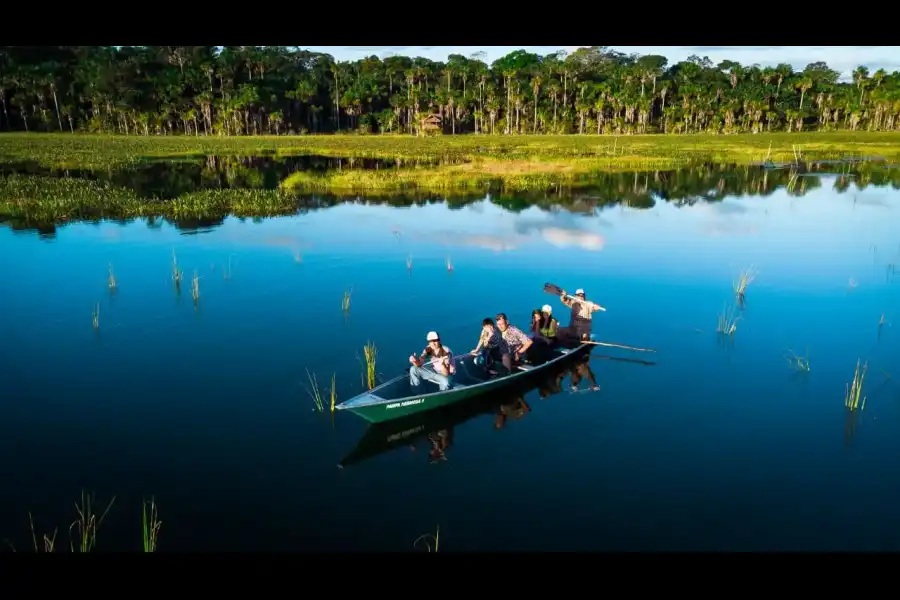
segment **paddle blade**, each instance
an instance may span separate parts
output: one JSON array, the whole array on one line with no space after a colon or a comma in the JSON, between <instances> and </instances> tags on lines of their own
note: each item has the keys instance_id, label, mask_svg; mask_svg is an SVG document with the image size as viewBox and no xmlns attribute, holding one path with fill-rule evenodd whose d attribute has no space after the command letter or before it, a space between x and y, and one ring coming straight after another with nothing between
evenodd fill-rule
<instances>
[{"instance_id":1,"label":"paddle blade","mask_svg":"<svg viewBox=\"0 0 900 600\"><path fill-rule=\"evenodd\" d=\"M562 294L563 290L558 286L554 284L550 283L545 283L543 289L544 292L558 296Z\"/></svg>"}]
</instances>

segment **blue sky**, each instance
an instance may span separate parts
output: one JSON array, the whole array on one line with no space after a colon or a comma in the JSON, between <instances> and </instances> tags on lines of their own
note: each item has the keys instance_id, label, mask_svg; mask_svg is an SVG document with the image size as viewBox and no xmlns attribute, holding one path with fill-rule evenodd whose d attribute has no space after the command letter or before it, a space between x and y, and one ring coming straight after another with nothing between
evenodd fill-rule
<instances>
[{"instance_id":1,"label":"blue sky","mask_svg":"<svg viewBox=\"0 0 900 600\"><path fill-rule=\"evenodd\" d=\"M846 76L859 64L864 64L872 70L883 68L889 71L900 70L900 46L614 46L613 48L623 53L658 54L666 56L671 64L684 59L693 54L708 56L714 63L729 59L745 64L773 65L783 62L789 63L796 69L801 69L810 63L822 60ZM372 55L382 57L394 54L425 57L434 60L445 60L449 54L460 54L468 56L480 51L485 53L485 60L489 63L514 50L521 49L541 54L547 54L560 50L573 51L580 46L308 46L309 50L328 53L340 60L352 60Z\"/></svg>"}]
</instances>

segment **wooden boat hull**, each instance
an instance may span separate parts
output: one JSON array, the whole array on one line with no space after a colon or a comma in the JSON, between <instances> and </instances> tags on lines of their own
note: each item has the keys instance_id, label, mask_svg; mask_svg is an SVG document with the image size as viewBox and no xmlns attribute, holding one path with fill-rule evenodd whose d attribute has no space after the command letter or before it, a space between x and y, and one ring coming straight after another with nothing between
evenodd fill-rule
<instances>
[{"instance_id":1,"label":"wooden boat hull","mask_svg":"<svg viewBox=\"0 0 900 600\"><path fill-rule=\"evenodd\" d=\"M548 360L524 370L519 370L510 375L478 381L478 374L470 375L468 380L459 374L471 374L482 369L475 365L473 355L456 356L457 380L462 379L465 383L445 391L437 391L437 386L428 382L422 383L433 388L423 387L424 393L416 394L415 389L408 385L409 374L401 375L365 393L338 405L336 409L349 411L372 423L380 423L444 407L473 397L503 389L512 384L520 383L525 384L550 368L589 352L592 346L588 344L579 344L573 348L557 348L548 355Z\"/></svg>"},{"instance_id":2,"label":"wooden boat hull","mask_svg":"<svg viewBox=\"0 0 900 600\"><path fill-rule=\"evenodd\" d=\"M509 384L500 393L482 394L445 406L400 418L394 419L369 426L354 448L342 459L338 466L342 468L351 466L402 447L407 447L439 431L451 430L455 427L478 417L494 413L502 406L518 399L552 381L568 368L568 361L541 371L526 381Z\"/></svg>"}]
</instances>

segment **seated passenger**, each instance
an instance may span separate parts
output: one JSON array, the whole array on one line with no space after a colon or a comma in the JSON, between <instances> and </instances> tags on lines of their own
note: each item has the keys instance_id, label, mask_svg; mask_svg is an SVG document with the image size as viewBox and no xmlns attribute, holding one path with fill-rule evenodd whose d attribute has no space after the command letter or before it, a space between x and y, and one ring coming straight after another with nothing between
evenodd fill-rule
<instances>
[{"instance_id":1,"label":"seated passenger","mask_svg":"<svg viewBox=\"0 0 900 600\"><path fill-rule=\"evenodd\" d=\"M546 303L541 310L541 318L539 332L544 338L551 339L556 337L559 329L559 323L552 315L552 307Z\"/></svg>"},{"instance_id":2,"label":"seated passenger","mask_svg":"<svg viewBox=\"0 0 900 600\"><path fill-rule=\"evenodd\" d=\"M489 373L496 375L496 372L489 369L495 363L502 360L502 351L501 353L502 340L501 336L494 324L493 320L489 318L485 318L482 323L482 329L477 346L470 354L477 355L476 362L482 364L487 368Z\"/></svg>"},{"instance_id":3,"label":"seated passenger","mask_svg":"<svg viewBox=\"0 0 900 600\"><path fill-rule=\"evenodd\" d=\"M452 353L449 348L443 345L438 334L433 331L426 335L427 345L419 357L412 355L408 358L412 366L409 372L411 386L418 386L423 379L436 383L441 391L449 389L452 384L451 378L455 370Z\"/></svg>"},{"instance_id":4,"label":"seated passenger","mask_svg":"<svg viewBox=\"0 0 900 600\"><path fill-rule=\"evenodd\" d=\"M512 372L512 365L521 361L533 344L533 340L524 334L521 330L514 326L509 324L505 313L498 313L496 320L497 326L500 331L505 347L501 349L503 356L503 364L509 372Z\"/></svg>"}]
</instances>

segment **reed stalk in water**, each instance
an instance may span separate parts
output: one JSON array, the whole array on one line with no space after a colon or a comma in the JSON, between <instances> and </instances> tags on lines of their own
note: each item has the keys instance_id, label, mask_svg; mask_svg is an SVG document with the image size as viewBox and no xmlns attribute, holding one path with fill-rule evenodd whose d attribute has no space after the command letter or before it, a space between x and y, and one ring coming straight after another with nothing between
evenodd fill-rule
<instances>
[{"instance_id":1,"label":"reed stalk in water","mask_svg":"<svg viewBox=\"0 0 900 600\"><path fill-rule=\"evenodd\" d=\"M108 264L108 287L110 291L115 291L117 288L117 281L112 264Z\"/></svg>"},{"instance_id":2,"label":"reed stalk in water","mask_svg":"<svg viewBox=\"0 0 900 600\"><path fill-rule=\"evenodd\" d=\"M194 270L192 281L191 291L193 300L195 303L199 301L200 296L199 277L197 270Z\"/></svg>"},{"instance_id":3,"label":"reed stalk in water","mask_svg":"<svg viewBox=\"0 0 900 600\"><path fill-rule=\"evenodd\" d=\"M336 389L336 376L337 375L333 374L331 383L330 398L330 411L333 413L335 410L335 406L337 398Z\"/></svg>"},{"instance_id":4,"label":"reed stalk in water","mask_svg":"<svg viewBox=\"0 0 900 600\"><path fill-rule=\"evenodd\" d=\"M352 292L352 288L349 290L345 291L343 297L341 306L344 313L348 313L350 309L351 303Z\"/></svg>"},{"instance_id":5,"label":"reed stalk in water","mask_svg":"<svg viewBox=\"0 0 900 600\"><path fill-rule=\"evenodd\" d=\"M851 411L863 410L865 405L866 397L862 395L863 384L867 369L867 362L862 364L858 359L852 382L846 384L845 399L845 406Z\"/></svg>"},{"instance_id":6,"label":"reed stalk in water","mask_svg":"<svg viewBox=\"0 0 900 600\"><path fill-rule=\"evenodd\" d=\"M744 299L747 289L755 278L757 273L755 269L751 265L751 267L742 271L741 272L738 279L733 283L734 292L740 300Z\"/></svg>"},{"instance_id":7,"label":"reed stalk in water","mask_svg":"<svg viewBox=\"0 0 900 600\"><path fill-rule=\"evenodd\" d=\"M377 350L375 344L372 342L368 342L364 347L364 352L366 372L366 380L368 387L370 390L376 387L376 360Z\"/></svg>"},{"instance_id":8,"label":"reed stalk in water","mask_svg":"<svg viewBox=\"0 0 900 600\"><path fill-rule=\"evenodd\" d=\"M799 356L790 349L787 350L789 354L785 357L789 365L794 369L801 372L810 372L810 363L808 357L808 351L806 356Z\"/></svg>"},{"instance_id":9,"label":"reed stalk in water","mask_svg":"<svg viewBox=\"0 0 900 600\"><path fill-rule=\"evenodd\" d=\"M89 552L96 547L97 532L104 519L115 501L115 496L99 517L94 511L92 495L82 492L82 498L80 506L76 501L76 509L78 517L69 528L71 551ZM73 531L77 532L77 545L72 537Z\"/></svg>"},{"instance_id":10,"label":"reed stalk in water","mask_svg":"<svg viewBox=\"0 0 900 600\"><path fill-rule=\"evenodd\" d=\"M324 409L321 391L318 385L316 376L307 369L307 373L310 384L310 386L307 390L314 403L316 412L323 412Z\"/></svg>"},{"instance_id":11,"label":"reed stalk in water","mask_svg":"<svg viewBox=\"0 0 900 600\"><path fill-rule=\"evenodd\" d=\"M149 502L144 501L142 511L142 528L143 548L144 552L155 552L157 547L159 533L162 523L158 516L158 510L154 500L152 497Z\"/></svg>"},{"instance_id":12,"label":"reed stalk in water","mask_svg":"<svg viewBox=\"0 0 900 600\"><path fill-rule=\"evenodd\" d=\"M54 529L51 537L46 534L42 534L40 546L39 544L37 534L36 535L33 519L31 514L29 511L29 521L32 535L33 545L35 552L55 552L55 544L57 533L57 528Z\"/></svg>"},{"instance_id":13,"label":"reed stalk in water","mask_svg":"<svg viewBox=\"0 0 900 600\"><path fill-rule=\"evenodd\" d=\"M92 325L95 330L99 329L100 304L98 302L92 312Z\"/></svg>"},{"instance_id":14,"label":"reed stalk in water","mask_svg":"<svg viewBox=\"0 0 900 600\"><path fill-rule=\"evenodd\" d=\"M736 330L736 322L741 318L735 315L735 309L732 307L723 309L723 313L718 315L717 332L724 335L732 336Z\"/></svg>"},{"instance_id":15,"label":"reed stalk in water","mask_svg":"<svg viewBox=\"0 0 900 600\"><path fill-rule=\"evenodd\" d=\"M177 289L181 283L183 274L182 270L178 267L176 254L174 248L172 251L172 280Z\"/></svg>"},{"instance_id":16,"label":"reed stalk in water","mask_svg":"<svg viewBox=\"0 0 900 600\"><path fill-rule=\"evenodd\" d=\"M414 548L418 548L420 543L423 544L427 552L439 552L439 535L440 529L438 524L435 535L431 535L430 533L419 536L413 543ZM432 550L432 543L434 544Z\"/></svg>"}]
</instances>

